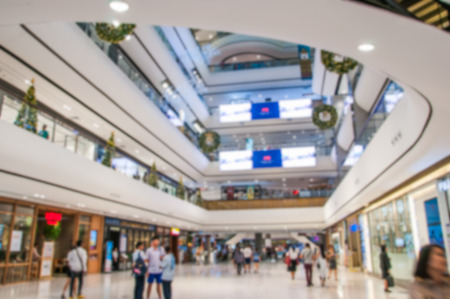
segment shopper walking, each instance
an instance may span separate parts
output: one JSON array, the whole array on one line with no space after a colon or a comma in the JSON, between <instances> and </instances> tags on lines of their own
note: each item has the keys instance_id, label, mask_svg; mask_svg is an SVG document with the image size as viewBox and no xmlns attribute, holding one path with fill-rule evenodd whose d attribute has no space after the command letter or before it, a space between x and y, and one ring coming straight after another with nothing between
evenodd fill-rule
<instances>
[{"instance_id":1,"label":"shopper walking","mask_svg":"<svg viewBox=\"0 0 450 299\"><path fill-rule=\"evenodd\" d=\"M71 273L70 266L67 266L67 270L66 268L67 274L67 279L65 284L64 285L63 290L61 295L61 299L65 299L65 295L66 291L69 287L71 284ZM75 279L74 284L74 289L78 288L77 287L77 282ZM74 246L71 246L71 250L72 250L77 247ZM68 264L67 258L65 260Z\"/></svg>"},{"instance_id":2,"label":"shopper walking","mask_svg":"<svg viewBox=\"0 0 450 299\"><path fill-rule=\"evenodd\" d=\"M324 287L325 285L327 273L327 262L324 247L323 245L320 245L320 247L316 253L315 257L319 275L321 286Z\"/></svg>"},{"instance_id":3,"label":"shopper walking","mask_svg":"<svg viewBox=\"0 0 450 299\"><path fill-rule=\"evenodd\" d=\"M327 259L329 264L329 268L328 279L331 279L332 272L334 275L336 281L338 280L337 271L337 258L333 245L329 245L328 248L328 252L327 250L326 257Z\"/></svg>"},{"instance_id":4,"label":"shopper walking","mask_svg":"<svg viewBox=\"0 0 450 299\"><path fill-rule=\"evenodd\" d=\"M295 278L295 274L297 270L298 263L299 257L299 251L293 244L289 249L286 254L286 261L288 268L288 272L292 273L291 274L291 279L294 280Z\"/></svg>"},{"instance_id":5,"label":"shopper walking","mask_svg":"<svg viewBox=\"0 0 450 299\"><path fill-rule=\"evenodd\" d=\"M381 245L380 248L381 248L381 252L379 258L380 262L380 266L382 274L382 278L384 279L385 287L385 292L391 292L389 289L389 285L388 278L389 280L391 266L390 259L387 254L386 245Z\"/></svg>"},{"instance_id":6,"label":"shopper walking","mask_svg":"<svg viewBox=\"0 0 450 299\"><path fill-rule=\"evenodd\" d=\"M233 260L236 266L238 276L239 275L241 275L241 272L244 261L244 255L240 249L238 245L235 250L234 257L233 255Z\"/></svg>"},{"instance_id":7,"label":"shopper walking","mask_svg":"<svg viewBox=\"0 0 450 299\"><path fill-rule=\"evenodd\" d=\"M251 248L250 245L247 245L243 251L244 257L245 258L244 273L250 273L251 271L251 265L253 253Z\"/></svg>"},{"instance_id":8,"label":"shopper walking","mask_svg":"<svg viewBox=\"0 0 450 299\"><path fill-rule=\"evenodd\" d=\"M261 256L258 250L256 250L253 255L254 271L255 273L259 273L259 265L261 261Z\"/></svg>"},{"instance_id":9,"label":"shopper walking","mask_svg":"<svg viewBox=\"0 0 450 299\"><path fill-rule=\"evenodd\" d=\"M305 248L302 250L301 257L304 261L304 265L307 283L307 286L313 286L312 282L313 268L312 270L313 262L313 253L312 251L309 243L306 243Z\"/></svg>"},{"instance_id":10,"label":"shopper walking","mask_svg":"<svg viewBox=\"0 0 450 299\"><path fill-rule=\"evenodd\" d=\"M151 247L146 250L146 255L148 262L148 280L147 295L147 299L151 298L150 297L153 284L155 280L157 284L156 289L159 299L162 299L162 292L161 288L162 280L162 275L161 262L164 256L165 256L165 252L163 248L160 248L160 243L158 237L152 237Z\"/></svg>"},{"instance_id":11,"label":"shopper walking","mask_svg":"<svg viewBox=\"0 0 450 299\"><path fill-rule=\"evenodd\" d=\"M170 246L166 246L165 249L166 254L163 259L161 264L162 274L162 282L164 297L164 299L171 299L172 297L172 290L171 285L174 277L175 265L175 260L174 256L170 250Z\"/></svg>"},{"instance_id":12,"label":"shopper walking","mask_svg":"<svg viewBox=\"0 0 450 299\"><path fill-rule=\"evenodd\" d=\"M132 256L132 260L133 264L132 267L135 280L134 295L134 299L142 299L145 285L145 280L147 269L145 262L146 257L144 253L144 246L143 242L137 242L135 250Z\"/></svg>"},{"instance_id":13,"label":"shopper walking","mask_svg":"<svg viewBox=\"0 0 450 299\"><path fill-rule=\"evenodd\" d=\"M76 242L76 247L70 251L67 258L69 265L71 273L71 281L69 294L70 298L74 298L73 296L75 284L75 280L78 279L78 299L85 298L82 294L83 279L83 275L87 272L87 253L85 249L81 247L82 245L82 239Z\"/></svg>"},{"instance_id":14,"label":"shopper walking","mask_svg":"<svg viewBox=\"0 0 450 299\"><path fill-rule=\"evenodd\" d=\"M422 248L420 252L418 261L414 275L415 276L415 280L410 288L410 299L417 299L431 298L435 299L447 299L450 295L450 280L448 276L446 267L447 263L445 255L445 250L440 245L432 244Z\"/></svg>"}]
</instances>

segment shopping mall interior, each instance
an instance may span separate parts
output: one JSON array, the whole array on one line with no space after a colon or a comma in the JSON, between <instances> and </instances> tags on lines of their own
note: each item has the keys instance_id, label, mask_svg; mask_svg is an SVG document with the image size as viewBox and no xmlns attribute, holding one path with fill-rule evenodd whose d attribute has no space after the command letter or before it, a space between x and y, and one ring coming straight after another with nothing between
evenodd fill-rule
<instances>
[{"instance_id":1,"label":"shopping mall interior","mask_svg":"<svg viewBox=\"0 0 450 299\"><path fill-rule=\"evenodd\" d=\"M449 298L450 247L450 140L449 69L450 0L317 0L177 1L111 0L45 1L0 0L0 177L0 298L60 298L68 276L76 272L68 256L79 239L87 256L82 294L89 298L143 298L133 291L138 282L134 252L139 241L146 251L158 239L160 249L167 247L174 258L173 298L379 298ZM443 251L441 297L409 295L419 282L417 263L424 256L422 248L433 243L432 252ZM312 287L308 287L308 245L314 253ZM240 249L242 249L251 266L238 276ZM337 266L337 276L327 274L325 286L321 287L320 273ZM147 297L146 285L145 298L161 298L155 290ZM387 255L389 267L383 269ZM320 271L321 252L324 263Z\"/></svg>"}]
</instances>

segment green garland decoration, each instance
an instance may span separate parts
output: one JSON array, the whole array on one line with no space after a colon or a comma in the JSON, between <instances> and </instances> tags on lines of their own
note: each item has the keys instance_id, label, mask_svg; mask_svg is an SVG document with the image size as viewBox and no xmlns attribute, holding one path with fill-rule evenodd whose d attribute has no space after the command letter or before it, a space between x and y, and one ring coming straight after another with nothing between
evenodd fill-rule
<instances>
[{"instance_id":1,"label":"green garland decoration","mask_svg":"<svg viewBox=\"0 0 450 299\"><path fill-rule=\"evenodd\" d=\"M179 199L185 200L185 193L183 181L181 177L180 178L179 183L176 189L176 197L181 198Z\"/></svg>"},{"instance_id":2,"label":"green garland decoration","mask_svg":"<svg viewBox=\"0 0 450 299\"><path fill-rule=\"evenodd\" d=\"M148 184L153 187L157 188L158 186L158 177L157 170L155 162L154 162L151 168L151 170L148 176Z\"/></svg>"},{"instance_id":3,"label":"green garland decoration","mask_svg":"<svg viewBox=\"0 0 450 299\"><path fill-rule=\"evenodd\" d=\"M318 127L323 130L331 128L336 124L338 117L336 109L333 106L324 104L314 108L312 118L314 124ZM330 114L331 116L329 120L327 121L323 121L319 116L323 113Z\"/></svg>"},{"instance_id":4,"label":"green garland decoration","mask_svg":"<svg viewBox=\"0 0 450 299\"><path fill-rule=\"evenodd\" d=\"M44 237L48 240L52 240L54 241L58 239L61 234L62 231L60 223L59 222L55 225L46 225L44 229L44 234L43 232Z\"/></svg>"},{"instance_id":5,"label":"green garland decoration","mask_svg":"<svg viewBox=\"0 0 450 299\"><path fill-rule=\"evenodd\" d=\"M207 131L200 135L199 140L199 145L203 152L206 153L211 153L218 149L220 145L221 141L220 140L220 136L217 132L211 131Z\"/></svg>"},{"instance_id":6,"label":"green garland decoration","mask_svg":"<svg viewBox=\"0 0 450 299\"><path fill-rule=\"evenodd\" d=\"M136 26L135 24L121 24L116 27L114 25L107 23L96 23L96 32L99 38L107 42L115 44L119 43L124 40L127 36L131 34Z\"/></svg>"},{"instance_id":7,"label":"green garland decoration","mask_svg":"<svg viewBox=\"0 0 450 299\"><path fill-rule=\"evenodd\" d=\"M357 61L347 57L343 57L343 61L336 61L336 56L338 56L337 54L323 50L321 52L321 60L326 69L331 72L337 73L341 75L345 74L352 70L358 65Z\"/></svg>"},{"instance_id":8,"label":"green garland decoration","mask_svg":"<svg viewBox=\"0 0 450 299\"><path fill-rule=\"evenodd\" d=\"M113 156L115 153L115 148L114 136L114 132L112 132L110 137L108 141L107 142L106 150L101 163L106 166L109 167L113 166L112 165L112 160Z\"/></svg>"}]
</instances>

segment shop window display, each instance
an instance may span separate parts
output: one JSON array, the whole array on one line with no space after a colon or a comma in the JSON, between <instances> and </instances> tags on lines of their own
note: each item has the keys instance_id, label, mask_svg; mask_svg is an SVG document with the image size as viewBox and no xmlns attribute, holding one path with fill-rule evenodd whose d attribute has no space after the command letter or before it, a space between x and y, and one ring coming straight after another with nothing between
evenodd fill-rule
<instances>
[{"instance_id":1,"label":"shop window display","mask_svg":"<svg viewBox=\"0 0 450 299\"><path fill-rule=\"evenodd\" d=\"M405 198L402 198L389 203L369 213L369 221L371 245L373 272L377 274L381 274L379 263L380 246L385 244L391 261L392 268L391 272L395 278L402 280L411 281L415 262L415 258L414 247L411 228L411 221L409 207Z\"/></svg>"},{"instance_id":2,"label":"shop window display","mask_svg":"<svg viewBox=\"0 0 450 299\"><path fill-rule=\"evenodd\" d=\"M28 262L30 257L31 243L32 234L31 229L33 222L33 216L28 216L16 215L12 232L12 236L10 246L10 254L9 263L24 263Z\"/></svg>"},{"instance_id":3,"label":"shop window display","mask_svg":"<svg viewBox=\"0 0 450 299\"><path fill-rule=\"evenodd\" d=\"M12 219L12 214L0 213L0 265L5 264L6 260L6 256L9 244L10 236L11 223ZM1 211L2 205L4 209L7 204L1 204L0 209Z\"/></svg>"}]
</instances>

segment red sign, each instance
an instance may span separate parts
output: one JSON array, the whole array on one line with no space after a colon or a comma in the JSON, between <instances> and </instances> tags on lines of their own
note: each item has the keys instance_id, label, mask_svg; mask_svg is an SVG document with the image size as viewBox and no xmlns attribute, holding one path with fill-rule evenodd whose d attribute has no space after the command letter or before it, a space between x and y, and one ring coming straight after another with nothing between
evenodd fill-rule
<instances>
[{"instance_id":1,"label":"red sign","mask_svg":"<svg viewBox=\"0 0 450 299\"><path fill-rule=\"evenodd\" d=\"M62 215L58 213L50 212L46 212L45 215L45 219L47 220L47 224L52 226L57 225L60 220L61 222L62 216Z\"/></svg>"},{"instance_id":2,"label":"red sign","mask_svg":"<svg viewBox=\"0 0 450 299\"><path fill-rule=\"evenodd\" d=\"M264 113L269 113L269 111L270 111L268 107L264 107L260 110Z\"/></svg>"},{"instance_id":3,"label":"red sign","mask_svg":"<svg viewBox=\"0 0 450 299\"><path fill-rule=\"evenodd\" d=\"M179 236L180 234L180 229L178 228L171 228L171 236Z\"/></svg>"},{"instance_id":4,"label":"red sign","mask_svg":"<svg viewBox=\"0 0 450 299\"><path fill-rule=\"evenodd\" d=\"M267 155L263 157L263 161L271 161L272 159L273 158L269 155Z\"/></svg>"}]
</instances>

